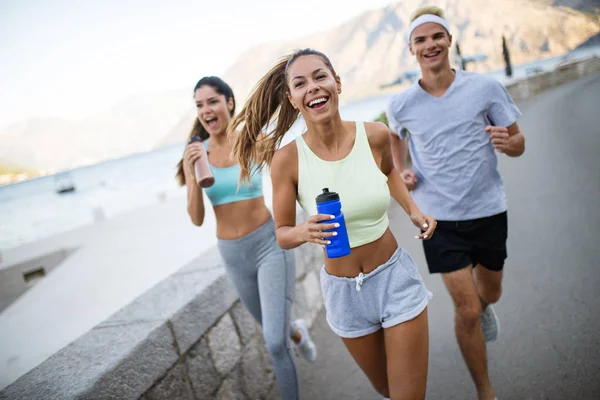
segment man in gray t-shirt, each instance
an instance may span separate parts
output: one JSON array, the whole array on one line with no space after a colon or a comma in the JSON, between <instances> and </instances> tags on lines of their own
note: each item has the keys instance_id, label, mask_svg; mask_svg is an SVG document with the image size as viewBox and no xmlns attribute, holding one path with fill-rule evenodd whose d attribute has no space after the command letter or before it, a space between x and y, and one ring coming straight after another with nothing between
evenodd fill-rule
<instances>
[{"instance_id":1,"label":"man in gray t-shirt","mask_svg":"<svg viewBox=\"0 0 600 400\"><path fill-rule=\"evenodd\" d=\"M442 96L434 97L416 82L403 92L392 97L389 103L388 116L389 126L399 140L394 139L393 144L407 138L412 160L412 169L417 183L411 186L413 198L422 211L441 221L464 221L492 216L507 211L502 179L497 169L497 158L495 149L485 127L490 125L503 127L513 125L521 114L504 87L495 79L474 73L450 70L455 78ZM403 177L408 176L405 170Z\"/></svg>"},{"instance_id":2,"label":"man in gray t-shirt","mask_svg":"<svg viewBox=\"0 0 600 400\"><path fill-rule=\"evenodd\" d=\"M500 299L503 267L506 256L507 208L502 178L497 169L497 152L516 157L524 153L524 139L516 122L521 113L504 87L496 80L479 74L452 70L448 58L452 38L448 24L443 17L443 11L436 7L426 7L417 11L409 29L408 39L411 52L419 62L423 77L403 92L391 97L387 113L392 139L394 161L419 208L439 221L432 239L422 242L430 273L440 273L455 305L457 339L478 391L479 400L495 398L487 371L485 341L494 341L498 333L498 320L491 305ZM412 162L412 170L405 169L406 147L407 140Z\"/></svg>"}]
</instances>

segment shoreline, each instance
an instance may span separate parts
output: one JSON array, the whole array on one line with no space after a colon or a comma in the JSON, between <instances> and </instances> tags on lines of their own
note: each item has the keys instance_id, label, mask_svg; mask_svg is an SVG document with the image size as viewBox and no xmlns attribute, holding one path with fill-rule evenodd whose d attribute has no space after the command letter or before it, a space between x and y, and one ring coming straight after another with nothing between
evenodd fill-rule
<instances>
[{"instance_id":1,"label":"shoreline","mask_svg":"<svg viewBox=\"0 0 600 400\"><path fill-rule=\"evenodd\" d=\"M28 181L46 176L55 175L77 169L92 166L96 166L107 162L116 161L145 154L175 145L176 144L166 144L168 145L159 146L149 151L136 152L119 157L105 159L93 164L82 164L78 166L61 170L60 171L52 169L28 170L21 168L16 168L6 167L7 173L3 172L3 165L0 160L0 189L4 186ZM355 94L347 98L341 106L351 106L355 104L382 96L390 95L405 89L409 86L405 83L401 83L390 86L378 87L361 91L360 94ZM596 45L591 45L581 48L576 48L559 55L525 62L517 65L513 65L513 69L524 68L544 63L556 62L557 66L561 61L570 60L579 60L577 54L591 52L594 48L600 53L600 44ZM494 76L502 76L501 82L506 85L515 83L521 80L530 78L535 75L514 76L511 78L506 78L503 73L504 68L481 71L477 69L471 71ZM553 69L541 71L540 73L549 72L553 72Z\"/></svg>"}]
</instances>

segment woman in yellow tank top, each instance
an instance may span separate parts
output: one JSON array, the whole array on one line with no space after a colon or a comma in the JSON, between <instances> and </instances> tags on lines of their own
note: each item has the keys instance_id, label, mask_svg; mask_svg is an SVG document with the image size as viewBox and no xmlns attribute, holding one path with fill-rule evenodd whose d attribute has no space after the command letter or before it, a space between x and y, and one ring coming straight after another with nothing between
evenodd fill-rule
<instances>
[{"instance_id":1,"label":"woman in yellow tank top","mask_svg":"<svg viewBox=\"0 0 600 400\"><path fill-rule=\"evenodd\" d=\"M304 49L282 59L261 79L233 124L240 131L235 140L233 154L239 161L242 180L247 180L255 161L259 166L270 165L273 188L273 209L278 244L285 249L291 249L309 241L325 246L335 233L323 231L338 228L328 221L332 216L316 214L315 198L326 186L340 193L352 253L342 258L326 258L321 273L321 282L328 322L332 330L340 336L355 360L381 395L395 399L425 399L428 362L428 337L427 306L431 294L425 287L413 259L399 247L388 226L387 211L391 195L404 209L421 232L417 237L427 240L433 233L437 222L431 217L423 214L414 203L393 163L389 131L384 124L342 121L338 107L341 82L328 58L319 51ZM304 117L308 130L295 141L276 151L284 135L300 115ZM297 199L310 217L305 223L296 226L295 203ZM272 130L263 134L265 127Z\"/></svg>"}]
</instances>

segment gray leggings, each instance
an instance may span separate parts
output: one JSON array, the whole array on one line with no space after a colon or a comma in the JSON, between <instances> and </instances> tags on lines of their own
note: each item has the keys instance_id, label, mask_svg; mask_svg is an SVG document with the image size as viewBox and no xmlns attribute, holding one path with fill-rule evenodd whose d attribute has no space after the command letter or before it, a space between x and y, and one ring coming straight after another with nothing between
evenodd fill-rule
<instances>
[{"instance_id":1,"label":"gray leggings","mask_svg":"<svg viewBox=\"0 0 600 400\"><path fill-rule=\"evenodd\" d=\"M295 260L292 252L282 250L276 242L274 222L270 218L266 223L254 231L241 238L233 240L218 240L218 247L225 264L228 276L236 288L242 302L262 327L265 342L273 363L279 389L283 399L299 400L299 383L296 362L291 344L290 333L291 307L294 293L295 271Z\"/></svg>"}]
</instances>

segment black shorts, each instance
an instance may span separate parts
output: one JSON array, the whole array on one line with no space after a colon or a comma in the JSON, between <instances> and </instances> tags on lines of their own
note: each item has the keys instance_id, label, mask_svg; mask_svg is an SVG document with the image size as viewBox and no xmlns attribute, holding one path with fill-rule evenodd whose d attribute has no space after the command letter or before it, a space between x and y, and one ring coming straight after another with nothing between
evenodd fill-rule
<instances>
[{"instance_id":1,"label":"black shorts","mask_svg":"<svg viewBox=\"0 0 600 400\"><path fill-rule=\"evenodd\" d=\"M430 273L444 273L456 271L471 265L476 266L480 264L487 269L495 271L502 271L507 254L506 248L507 230L507 212L491 216L472 220L458 221L438 221L437 227L431 239L423 242L425 255Z\"/></svg>"}]
</instances>

